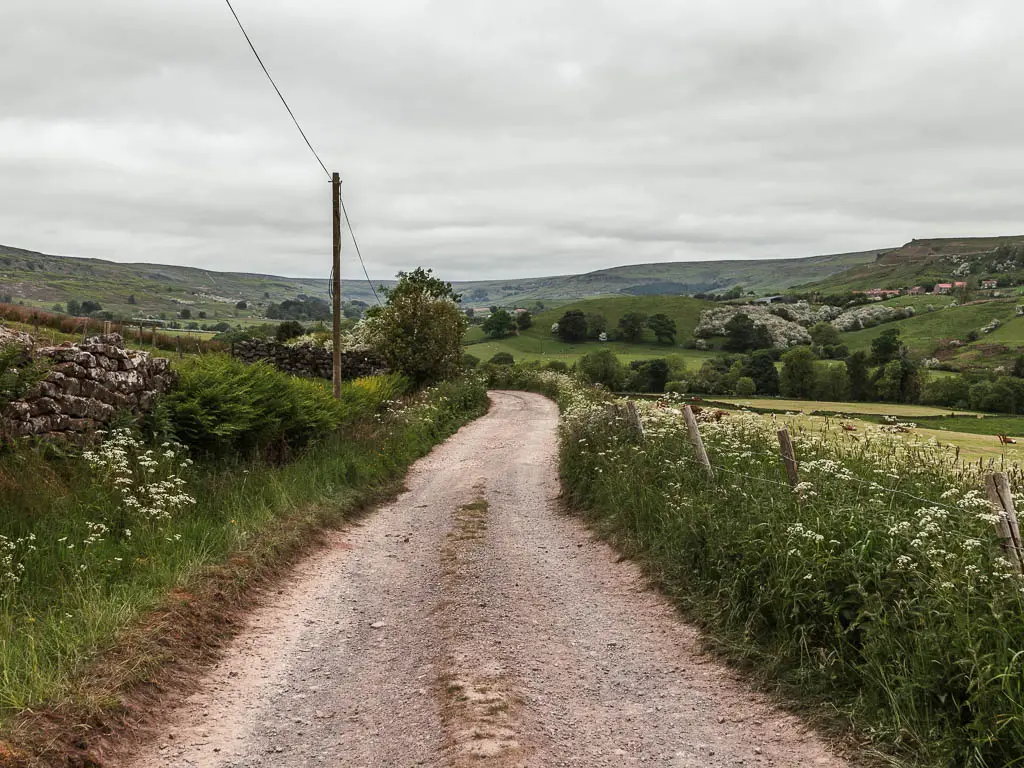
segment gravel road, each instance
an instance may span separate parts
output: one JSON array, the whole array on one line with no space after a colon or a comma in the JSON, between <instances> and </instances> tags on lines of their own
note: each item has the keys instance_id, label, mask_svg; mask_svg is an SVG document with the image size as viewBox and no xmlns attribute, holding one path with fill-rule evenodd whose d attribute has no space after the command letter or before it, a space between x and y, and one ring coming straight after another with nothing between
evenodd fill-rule
<instances>
[{"instance_id":1,"label":"gravel road","mask_svg":"<svg viewBox=\"0 0 1024 768\"><path fill-rule=\"evenodd\" d=\"M795 717L779 711L729 670L698 650L697 632L680 620L664 598L649 590L635 566L619 559L578 521L557 511L557 408L542 396L494 391L492 410L415 465L400 498L331 538L331 546L307 559L275 594L267 595L227 654L202 683L200 691L171 712L155 739L121 764L129 768L160 766L246 767L350 766L364 768L484 766L548 767L559 766L845 766Z\"/></svg>"}]
</instances>

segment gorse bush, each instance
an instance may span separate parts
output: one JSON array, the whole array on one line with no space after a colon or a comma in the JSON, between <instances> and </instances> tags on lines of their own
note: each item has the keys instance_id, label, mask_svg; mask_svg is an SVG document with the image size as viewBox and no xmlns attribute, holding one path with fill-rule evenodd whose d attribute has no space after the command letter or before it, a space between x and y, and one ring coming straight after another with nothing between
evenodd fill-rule
<instances>
[{"instance_id":1,"label":"gorse bush","mask_svg":"<svg viewBox=\"0 0 1024 768\"><path fill-rule=\"evenodd\" d=\"M503 383L553 395L562 406L561 469L566 494L603 532L640 560L687 612L711 631L726 652L752 662L792 693L828 704L896 753L925 765L991 767L1024 764L1024 581L1002 556L980 474L958 465L948 449L871 429L854 441L826 431L794 434L802 482L791 491L781 465L775 424L768 418L742 413L700 426L717 477L710 482L697 464L678 409L640 405L647 438L639 443L635 430L576 380L549 373L509 372Z\"/></svg>"},{"instance_id":2,"label":"gorse bush","mask_svg":"<svg viewBox=\"0 0 1024 768\"><path fill-rule=\"evenodd\" d=\"M180 374L179 384L165 399L163 404L172 430L179 440L200 454L229 455L239 452L285 452L302 446L315 437L322 436L353 420L370 415L384 402L403 394L406 384L400 376L389 376L344 383L341 400L334 398L326 383L292 376L263 363L249 365L223 355L207 355L185 361L176 368Z\"/></svg>"}]
</instances>

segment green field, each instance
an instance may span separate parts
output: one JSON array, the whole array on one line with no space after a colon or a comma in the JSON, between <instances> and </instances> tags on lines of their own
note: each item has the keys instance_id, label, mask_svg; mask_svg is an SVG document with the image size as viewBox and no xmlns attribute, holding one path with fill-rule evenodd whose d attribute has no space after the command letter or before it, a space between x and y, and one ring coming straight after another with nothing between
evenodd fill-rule
<instances>
[{"instance_id":1,"label":"green field","mask_svg":"<svg viewBox=\"0 0 1024 768\"><path fill-rule=\"evenodd\" d=\"M810 413L814 411L855 415L859 414L880 415L889 415L901 418L909 418L931 416L949 416L954 410L927 406L869 402L836 402L796 400L777 398L740 398L715 396L711 399L717 402L726 402L745 407ZM974 412L964 411L954 411L958 414L969 414L974 417ZM1024 425L1024 417L1018 420Z\"/></svg>"},{"instance_id":2,"label":"green field","mask_svg":"<svg viewBox=\"0 0 1024 768\"><path fill-rule=\"evenodd\" d=\"M712 359L720 354L647 343L641 344L628 344L617 342L587 342L576 344L568 344L553 337L542 339L525 335L493 341L487 341L468 345L464 350L485 362L498 353L511 353L516 362L540 362L561 361L571 365L583 355L602 349L609 349L617 355L621 362L664 357L670 355L683 357L689 370L698 370L705 360Z\"/></svg>"},{"instance_id":3,"label":"green field","mask_svg":"<svg viewBox=\"0 0 1024 768\"><path fill-rule=\"evenodd\" d=\"M1015 320L1016 299L1006 299L966 305L928 312L920 311L914 317L880 325L868 329L841 334L842 341L852 351L869 349L872 340L888 329L899 328L901 339L914 355L931 356L939 341L945 339L964 339L970 331L978 331L992 320L997 319L1005 323ZM1024 345L1024 322L1009 322L1009 328L1001 328L991 334L983 334L976 344L993 343Z\"/></svg>"}]
</instances>

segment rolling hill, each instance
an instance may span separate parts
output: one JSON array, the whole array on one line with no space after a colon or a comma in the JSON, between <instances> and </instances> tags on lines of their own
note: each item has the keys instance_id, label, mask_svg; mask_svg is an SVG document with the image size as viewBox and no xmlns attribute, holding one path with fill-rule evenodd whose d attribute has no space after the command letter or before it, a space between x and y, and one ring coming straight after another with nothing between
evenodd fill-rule
<instances>
[{"instance_id":1,"label":"rolling hill","mask_svg":"<svg viewBox=\"0 0 1024 768\"><path fill-rule=\"evenodd\" d=\"M48 255L9 246L0 246L0 297L9 295L16 301L44 308L73 299L98 301L108 310L124 316L174 314L186 307L205 312L209 318L244 319L258 317L266 304L305 295L328 298L328 280L213 271L199 268L139 263L124 264L97 259ZM470 306L526 304L538 301L564 301L603 295L679 294L728 289L737 285L759 292L773 292L873 262L879 251L791 259L670 263L624 266L577 275L505 280L462 281L454 284ZM370 303L375 300L367 282L345 280L343 297ZM245 300L251 308L236 311L235 303Z\"/></svg>"},{"instance_id":2,"label":"rolling hill","mask_svg":"<svg viewBox=\"0 0 1024 768\"><path fill-rule=\"evenodd\" d=\"M900 248L877 252L877 258L851 267L816 281L807 281L797 288L804 290L816 290L827 293L876 288L901 288L965 278L969 275L986 276L1004 275L1019 278L1024 277L1024 236L1005 236L1001 237L915 239ZM954 270L969 261L969 272L954 278Z\"/></svg>"}]
</instances>

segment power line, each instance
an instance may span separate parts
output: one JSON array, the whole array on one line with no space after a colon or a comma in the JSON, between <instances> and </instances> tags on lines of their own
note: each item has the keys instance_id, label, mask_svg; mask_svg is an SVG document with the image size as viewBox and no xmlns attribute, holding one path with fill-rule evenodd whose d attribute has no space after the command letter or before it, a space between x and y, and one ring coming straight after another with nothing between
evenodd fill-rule
<instances>
[{"instance_id":1,"label":"power line","mask_svg":"<svg viewBox=\"0 0 1024 768\"><path fill-rule=\"evenodd\" d=\"M343 196L339 194L343 215L350 234L352 238L354 246L368 284L378 305L383 305L379 297L368 274L356 237L355 233L353 228L345 205Z\"/></svg>"},{"instance_id":2,"label":"power line","mask_svg":"<svg viewBox=\"0 0 1024 768\"><path fill-rule=\"evenodd\" d=\"M276 83L272 77L244 27L230 0L225 0L228 7L254 55L306 144L329 179L332 175L316 151ZM345 220L352 238L364 275L377 303L381 306L381 301L368 274L343 198L339 193L339 197ZM334 274L332 267L331 279L333 282Z\"/></svg>"},{"instance_id":3,"label":"power line","mask_svg":"<svg viewBox=\"0 0 1024 768\"><path fill-rule=\"evenodd\" d=\"M326 174L330 178L330 173L311 143L296 117L268 70L229 0L225 0L227 5L247 42L268 79L276 92L306 144Z\"/></svg>"}]
</instances>

